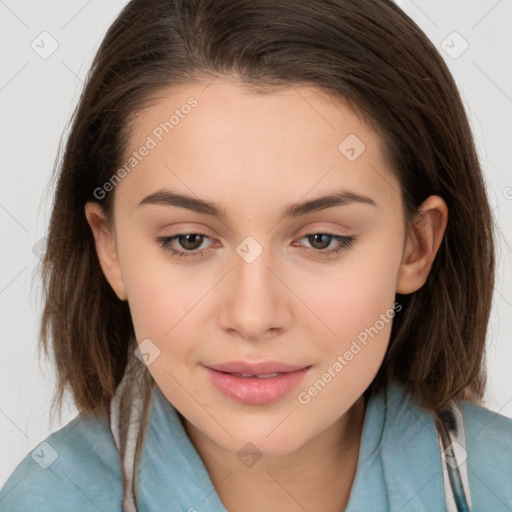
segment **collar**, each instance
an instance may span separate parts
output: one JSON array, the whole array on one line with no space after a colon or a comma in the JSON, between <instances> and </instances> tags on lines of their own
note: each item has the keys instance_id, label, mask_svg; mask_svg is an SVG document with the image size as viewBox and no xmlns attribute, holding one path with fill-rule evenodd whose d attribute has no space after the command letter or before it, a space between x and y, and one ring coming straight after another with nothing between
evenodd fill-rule
<instances>
[{"instance_id":1,"label":"collar","mask_svg":"<svg viewBox=\"0 0 512 512\"><path fill-rule=\"evenodd\" d=\"M138 512L165 510L180 510L192 512L227 512L219 498L201 458L187 435L177 411L162 393L157 386L154 391L150 423L146 435L143 452L137 472L136 485L137 506Z\"/></svg>"}]
</instances>

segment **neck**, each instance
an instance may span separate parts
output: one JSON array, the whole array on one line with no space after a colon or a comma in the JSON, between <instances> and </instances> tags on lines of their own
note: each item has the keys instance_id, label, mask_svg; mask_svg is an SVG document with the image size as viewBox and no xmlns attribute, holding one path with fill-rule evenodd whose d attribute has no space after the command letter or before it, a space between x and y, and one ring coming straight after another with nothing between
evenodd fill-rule
<instances>
[{"instance_id":1,"label":"neck","mask_svg":"<svg viewBox=\"0 0 512 512\"><path fill-rule=\"evenodd\" d=\"M324 512L340 512L344 510L348 502L357 467L362 430L366 408L363 396L340 418L325 430L292 453L271 457L263 457L251 468L244 467L237 458L237 454L228 451L215 443L188 421L183 419L185 429L201 458L224 506L231 512L254 512L264 510L268 512L287 510L287 512L299 512L320 510Z\"/></svg>"}]
</instances>

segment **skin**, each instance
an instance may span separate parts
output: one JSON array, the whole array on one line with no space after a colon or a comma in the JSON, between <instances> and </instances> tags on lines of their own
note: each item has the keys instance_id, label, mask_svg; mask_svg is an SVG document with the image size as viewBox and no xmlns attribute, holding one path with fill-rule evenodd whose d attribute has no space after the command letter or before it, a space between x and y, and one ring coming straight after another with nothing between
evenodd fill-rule
<instances>
[{"instance_id":1,"label":"skin","mask_svg":"<svg viewBox=\"0 0 512 512\"><path fill-rule=\"evenodd\" d=\"M346 507L356 471L365 407L362 397L381 365L389 340L392 322L387 323L307 405L299 402L297 395L317 382L366 327L374 326L380 315L393 308L396 293L411 294L425 283L445 231L449 211L440 196L430 196L421 206L410 231L406 232L399 184L383 158L378 134L344 103L310 87L295 86L260 95L231 78L210 79L171 89L134 121L128 153L140 147L156 127L193 95L199 103L115 188L113 222L109 225L99 203L87 203L85 212L95 238L97 252L104 274L120 300L128 300L138 342L149 338L161 353L148 367L163 394L183 414L186 431L203 460L222 502L231 512L273 510L338 512ZM224 396L210 382L202 365L236 360L253 361L272 360L313 367L295 390L272 404L244 405ZM356 202L325 209L296 218L284 218L281 212L287 205L327 195L343 188L374 199L376 206ZM226 210L226 220L167 204L139 204L143 198L163 188L214 202ZM210 237L196 243L197 258L175 258L155 238L187 233L205 233ZM322 244L305 236L316 232L358 237L352 246L328 257L321 252L341 245L333 239ZM352 162L337 147L351 133L365 143L365 150ZM235 250L247 236L252 236L264 251L250 264ZM250 441L263 456L252 468L244 465L236 455ZM173 249L185 251L187 239L171 243Z\"/></svg>"}]
</instances>

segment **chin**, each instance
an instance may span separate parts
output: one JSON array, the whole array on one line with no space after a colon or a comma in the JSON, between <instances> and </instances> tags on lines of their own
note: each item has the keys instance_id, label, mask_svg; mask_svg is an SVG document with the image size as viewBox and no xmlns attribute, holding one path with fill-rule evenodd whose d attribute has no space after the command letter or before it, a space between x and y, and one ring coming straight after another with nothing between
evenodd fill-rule
<instances>
[{"instance_id":1,"label":"chin","mask_svg":"<svg viewBox=\"0 0 512 512\"><path fill-rule=\"evenodd\" d=\"M306 432L302 427L300 431L283 425L279 425L282 418L276 421L248 422L242 422L236 425L226 425L227 430L234 436L232 438L224 432L221 437L211 435L205 432L210 438L225 449L238 455L248 453L254 451L256 456L275 457L289 454L299 449L310 440L313 434Z\"/></svg>"}]
</instances>

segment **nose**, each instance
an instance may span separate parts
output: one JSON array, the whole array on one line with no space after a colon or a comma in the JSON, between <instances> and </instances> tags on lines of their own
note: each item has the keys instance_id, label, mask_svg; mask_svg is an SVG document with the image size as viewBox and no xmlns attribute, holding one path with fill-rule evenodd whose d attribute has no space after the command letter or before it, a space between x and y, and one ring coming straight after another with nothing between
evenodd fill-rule
<instances>
[{"instance_id":1,"label":"nose","mask_svg":"<svg viewBox=\"0 0 512 512\"><path fill-rule=\"evenodd\" d=\"M286 287L269 255L264 250L256 259L246 258L242 250L234 254L234 267L229 275L221 310L219 314L220 327L235 336L251 341L255 341L272 338L290 327L293 316L291 306L291 293Z\"/></svg>"}]
</instances>

